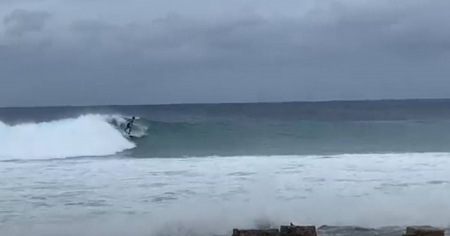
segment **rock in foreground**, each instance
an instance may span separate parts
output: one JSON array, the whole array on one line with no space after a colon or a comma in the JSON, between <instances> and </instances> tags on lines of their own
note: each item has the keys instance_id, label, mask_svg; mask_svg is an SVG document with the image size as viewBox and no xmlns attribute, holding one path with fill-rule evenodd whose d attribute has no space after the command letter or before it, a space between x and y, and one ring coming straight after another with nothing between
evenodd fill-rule
<instances>
[{"instance_id":1,"label":"rock in foreground","mask_svg":"<svg viewBox=\"0 0 450 236\"><path fill-rule=\"evenodd\" d=\"M276 229L256 230L255 229L245 230L234 229L233 231L233 235L231 236L317 236L316 230L315 226L296 226L290 225L292 226L281 226L280 230Z\"/></svg>"},{"instance_id":2,"label":"rock in foreground","mask_svg":"<svg viewBox=\"0 0 450 236\"><path fill-rule=\"evenodd\" d=\"M242 230L234 229L233 232L232 236L277 236L279 235L279 231L278 229L274 229L256 230L251 230L253 229L247 230Z\"/></svg>"},{"instance_id":3,"label":"rock in foreground","mask_svg":"<svg viewBox=\"0 0 450 236\"><path fill-rule=\"evenodd\" d=\"M349 226L322 226L317 229L317 232L315 226L295 226L291 224L290 226L281 226L280 229L267 229L259 230L255 229L243 230L233 229L233 236L317 236L318 233L321 236L372 236L376 235L381 236L445 236L446 232L445 230L429 226L413 226L407 227L405 235L405 229L400 227L386 227L374 229L370 228L355 227ZM448 229L446 234L450 235Z\"/></svg>"},{"instance_id":4,"label":"rock in foreground","mask_svg":"<svg viewBox=\"0 0 450 236\"><path fill-rule=\"evenodd\" d=\"M314 226L296 226L290 225L292 226L281 226L280 231L280 236L317 236L316 227Z\"/></svg>"},{"instance_id":5,"label":"rock in foreground","mask_svg":"<svg viewBox=\"0 0 450 236\"><path fill-rule=\"evenodd\" d=\"M405 236L443 236L445 235L444 230L437 228L436 228L429 226L409 226L411 227L407 227Z\"/></svg>"}]
</instances>

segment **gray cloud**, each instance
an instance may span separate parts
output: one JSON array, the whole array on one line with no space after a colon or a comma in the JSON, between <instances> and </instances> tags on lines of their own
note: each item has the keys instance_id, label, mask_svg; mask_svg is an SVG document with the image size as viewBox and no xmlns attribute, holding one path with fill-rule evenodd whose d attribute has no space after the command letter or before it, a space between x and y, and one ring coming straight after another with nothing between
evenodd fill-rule
<instances>
[{"instance_id":1,"label":"gray cloud","mask_svg":"<svg viewBox=\"0 0 450 236\"><path fill-rule=\"evenodd\" d=\"M19 9L15 10L3 18L3 22L6 26L6 35L16 35L20 36L27 32L40 31L42 30L44 26L46 21L50 16L49 12L41 11L32 11Z\"/></svg>"},{"instance_id":2,"label":"gray cloud","mask_svg":"<svg viewBox=\"0 0 450 236\"><path fill-rule=\"evenodd\" d=\"M273 5L271 1L250 1L245 6L239 1L195 1L196 9L180 0L169 4L161 1L135 2L129 6L122 1L116 0L113 5L103 1L61 1L48 13L20 14L4 16L8 24L24 25L18 32L35 32L34 37L23 35L20 40L0 40L0 105L31 105L129 103L216 102L304 100L448 97L450 49L450 32L446 30L449 20L450 2L417 0L392 2L371 0L357 1L289 1ZM12 33L9 25L4 31L6 37ZM90 9L101 13L97 16L89 14ZM70 7L81 11L65 12Z\"/></svg>"},{"instance_id":3,"label":"gray cloud","mask_svg":"<svg viewBox=\"0 0 450 236\"><path fill-rule=\"evenodd\" d=\"M104 22L96 20L79 20L74 22L70 25L70 29L74 31L83 32L94 34L100 33L106 30L113 28L113 26Z\"/></svg>"}]
</instances>

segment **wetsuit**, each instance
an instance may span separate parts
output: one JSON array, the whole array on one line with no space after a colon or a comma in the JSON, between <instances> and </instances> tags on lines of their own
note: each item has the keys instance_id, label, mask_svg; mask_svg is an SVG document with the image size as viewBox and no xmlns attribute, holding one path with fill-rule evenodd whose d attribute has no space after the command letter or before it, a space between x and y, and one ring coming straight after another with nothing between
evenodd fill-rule
<instances>
[{"instance_id":1,"label":"wetsuit","mask_svg":"<svg viewBox=\"0 0 450 236\"><path fill-rule=\"evenodd\" d=\"M131 132L134 120L134 116L132 119L128 121L126 125L125 132L127 132L129 135ZM128 129L128 133L127 131Z\"/></svg>"}]
</instances>

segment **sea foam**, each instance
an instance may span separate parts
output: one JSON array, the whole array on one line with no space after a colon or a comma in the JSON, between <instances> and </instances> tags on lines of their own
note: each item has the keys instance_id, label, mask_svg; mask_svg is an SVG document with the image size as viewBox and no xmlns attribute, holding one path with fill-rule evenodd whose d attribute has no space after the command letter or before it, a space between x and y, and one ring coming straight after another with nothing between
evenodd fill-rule
<instances>
[{"instance_id":1,"label":"sea foam","mask_svg":"<svg viewBox=\"0 0 450 236\"><path fill-rule=\"evenodd\" d=\"M82 115L76 118L56 120L48 122L36 123L28 123L13 125L8 125L0 121L0 160L31 159L63 158L85 156L102 156L115 154L125 150L134 148L135 144L123 136L122 132L109 122L113 118L117 123L121 123L125 120L119 116L95 115L89 115Z\"/></svg>"}]
</instances>

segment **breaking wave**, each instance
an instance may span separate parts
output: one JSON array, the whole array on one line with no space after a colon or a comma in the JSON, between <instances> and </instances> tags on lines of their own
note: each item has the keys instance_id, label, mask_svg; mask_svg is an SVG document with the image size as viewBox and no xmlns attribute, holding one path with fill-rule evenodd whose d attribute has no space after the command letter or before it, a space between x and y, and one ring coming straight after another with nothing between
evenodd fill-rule
<instances>
[{"instance_id":1,"label":"breaking wave","mask_svg":"<svg viewBox=\"0 0 450 236\"><path fill-rule=\"evenodd\" d=\"M85 111L84 115L78 116L63 112L60 114L42 118L32 114L23 117L33 117L34 121L24 123L22 119L15 118L11 119L3 118L0 122L0 160L47 159L77 157L111 156L117 154L135 158L205 157L214 156L243 156L312 155L331 156L339 154L366 153L403 153L450 152L449 139L450 122L446 121L424 122L399 121L391 122L376 122L290 120L244 119L240 118L218 119L213 118L199 119L175 115L162 117L155 113L148 113L137 110L131 111L113 111L109 110L102 114ZM124 132L127 116L121 114L141 115L135 120L131 138ZM68 118L57 118L63 115Z\"/></svg>"},{"instance_id":2,"label":"breaking wave","mask_svg":"<svg viewBox=\"0 0 450 236\"><path fill-rule=\"evenodd\" d=\"M90 114L81 116L74 118L57 120L39 123L26 123L14 125L8 125L0 121L0 160L21 159L65 158L69 157L92 156L103 156L115 154L125 150L134 148L135 144L124 135L122 127L124 126L126 121L123 117L116 115L96 115ZM141 131L135 136L141 136L145 135L145 130Z\"/></svg>"}]
</instances>

